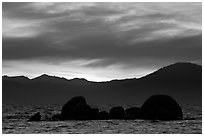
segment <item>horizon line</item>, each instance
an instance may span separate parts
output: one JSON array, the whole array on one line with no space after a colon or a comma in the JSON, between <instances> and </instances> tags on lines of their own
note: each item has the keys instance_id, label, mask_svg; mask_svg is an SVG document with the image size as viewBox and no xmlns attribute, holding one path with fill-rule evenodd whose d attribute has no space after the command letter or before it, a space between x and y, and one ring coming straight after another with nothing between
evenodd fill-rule
<instances>
[{"instance_id":1,"label":"horizon line","mask_svg":"<svg viewBox=\"0 0 204 136\"><path fill-rule=\"evenodd\" d=\"M74 77L74 78L69 79L65 77L61 76L63 77L54 75L47 74L43 73L45 74L41 74L32 78L30 78L24 75L18 75L14 76L2 75L2 77L6 76L7 77L25 77L29 79L30 80L32 80L39 77L44 76L54 77L68 80L69 82L69 80L80 79L85 80L89 82L97 82L99 83L104 82L108 82L120 80L124 80L139 79L145 77L161 69L172 65L179 64L192 64L197 65L202 67L202 63L201 65L195 63L187 62L176 62L178 63L173 63L160 68L155 70L154 71L149 73L145 75L140 77L136 77L122 78L114 79L103 81L92 81L85 78Z\"/></svg>"}]
</instances>

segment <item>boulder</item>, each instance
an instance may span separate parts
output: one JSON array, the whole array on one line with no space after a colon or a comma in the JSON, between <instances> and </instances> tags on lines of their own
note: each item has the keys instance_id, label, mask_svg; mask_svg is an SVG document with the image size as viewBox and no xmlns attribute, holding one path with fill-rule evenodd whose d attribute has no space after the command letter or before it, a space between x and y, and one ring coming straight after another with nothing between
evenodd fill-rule
<instances>
[{"instance_id":1,"label":"boulder","mask_svg":"<svg viewBox=\"0 0 204 136\"><path fill-rule=\"evenodd\" d=\"M106 111L102 111L98 113L98 117L96 117L100 120L105 120L109 119L109 113Z\"/></svg>"},{"instance_id":2,"label":"boulder","mask_svg":"<svg viewBox=\"0 0 204 136\"><path fill-rule=\"evenodd\" d=\"M74 114L73 111L76 107L76 105L86 105L86 99L84 97L80 96L75 96L77 97L74 97L65 104L62 108L61 113L60 120L69 120L74 118Z\"/></svg>"},{"instance_id":3,"label":"boulder","mask_svg":"<svg viewBox=\"0 0 204 136\"><path fill-rule=\"evenodd\" d=\"M97 119L98 119L98 117L99 109L97 108L93 108L91 109L91 113L92 119L95 119L93 120Z\"/></svg>"},{"instance_id":4,"label":"boulder","mask_svg":"<svg viewBox=\"0 0 204 136\"><path fill-rule=\"evenodd\" d=\"M76 105L72 112L73 114L73 118L71 119L78 120L89 120L93 119L93 112L92 108L88 105L81 104L83 105L79 104L77 105Z\"/></svg>"},{"instance_id":5,"label":"boulder","mask_svg":"<svg viewBox=\"0 0 204 136\"><path fill-rule=\"evenodd\" d=\"M41 116L39 112L35 113L37 114L32 115L28 121L40 121L41 120Z\"/></svg>"},{"instance_id":6,"label":"boulder","mask_svg":"<svg viewBox=\"0 0 204 136\"><path fill-rule=\"evenodd\" d=\"M142 119L143 118L143 114L141 108L136 107L132 107L125 110L125 119Z\"/></svg>"},{"instance_id":7,"label":"boulder","mask_svg":"<svg viewBox=\"0 0 204 136\"><path fill-rule=\"evenodd\" d=\"M145 101L145 102L142 106L142 110L144 117L144 119L159 120L178 120L183 118L182 110L181 108L175 100L171 97L167 95L154 95Z\"/></svg>"},{"instance_id":8,"label":"boulder","mask_svg":"<svg viewBox=\"0 0 204 136\"><path fill-rule=\"evenodd\" d=\"M110 119L124 119L125 112L123 108L124 107L119 106L118 107L114 107L110 109L109 114Z\"/></svg>"}]
</instances>

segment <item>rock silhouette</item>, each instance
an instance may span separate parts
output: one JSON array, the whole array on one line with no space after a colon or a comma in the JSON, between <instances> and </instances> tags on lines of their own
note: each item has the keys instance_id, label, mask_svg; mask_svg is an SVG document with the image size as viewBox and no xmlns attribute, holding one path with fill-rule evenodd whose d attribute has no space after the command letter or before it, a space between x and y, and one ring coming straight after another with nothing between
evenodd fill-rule
<instances>
[{"instance_id":1,"label":"rock silhouette","mask_svg":"<svg viewBox=\"0 0 204 136\"><path fill-rule=\"evenodd\" d=\"M136 107L132 107L125 110L125 119L142 119L143 118L143 114L141 108Z\"/></svg>"},{"instance_id":2,"label":"rock silhouette","mask_svg":"<svg viewBox=\"0 0 204 136\"><path fill-rule=\"evenodd\" d=\"M41 120L41 116L39 112L35 113L37 114L32 115L28 121L40 121Z\"/></svg>"},{"instance_id":3,"label":"rock silhouette","mask_svg":"<svg viewBox=\"0 0 204 136\"><path fill-rule=\"evenodd\" d=\"M91 118L94 119L98 119L98 117L99 109L97 108L92 108L91 111Z\"/></svg>"},{"instance_id":4,"label":"rock silhouette","mask_svg":"<svg viewBox=\"0 0 204 136\"><path fill-rule=\"evenodd\" d=\"M84 97L80 96L75 96L77 97L74 97L65 104L62 108L61 114L60 116L60 120L92 120L97 119L98 114L99 110L98 108L92 108L88 105L86 103L86 99Z\"/></svg>"},{"instance_id":5,"label":"rock silhouette","mask_svg":"<svg viewBox=\"0 0 204 136\"><path fill-rule=\"evenodd\" d=\"M178 120L183 118L183 116L181 108L173 98L167 95L154 95L145 101L145 102L142 106L142 110L144 117L144 119L159 120Z\"/></svg>"},{"instance_id":6,"label":"rock silhouette","mask_svg":"<svg viewBox=\"0 0 204 136\"><path fill-rule=\"evenodd\" d=\"M93 119L93 112L91 111L93 111L91 107L89 105L79 104L75 106L72 112L73 114L73 118L71 119L78 120L89 120Z\"/></svg>"},{"instance_id":7,"label":"rock silhouette","mask_svg":"<svg viewBox=\"0 0 204 136\"><path fill-rule=\"evenodd\" d=\"M118 106L116 107L114 107L110 109L109 113L110 119L124 119L125 112L123 108L124 107Z\"/></svg>"},{"instance_id":8,"label":"rock silhouette","mask_svg":"<svg viewBox=\"0 0 204 136\"><path fill-rule=\"evenodd\" d=\"M82 110L87 110L89 108L86 106L83 107L83 105L86 105L86 99L84 97L80 96L76 96L74 97L65 104L62 108L61 113L60 120L65 120L74 119L76 111L78 111L79 106L80 107L81 107L85 108ZM84 112L86 111L82 111Z\"/></svg>"},{"instance_id":9,"label":"rock silhouette","mask_svg":"<svg viewBox=\"0 0 204 136\"><path fill-rule=\"evenodd\" d=\"M101 120L105 120L109 119L109 113L106 111L102 111L98 113L98 119Z\"/></svg>"},{"instance_id":10,"label":"rock silhouette","mask_svg":"<svg viewBox=\"0 0 204 136\"><path fill-rule=\"evenodd\" d=\"M70 120L97 120L118 119L148 119L153 121L160 120L179 120L183 118L183 115L181 107L178 104L171 96L165 95L153 95L145 101L141 108L135 107L131 107L124 110L124 108L120 106L113 107L109 110L109 114L107 111L100 111L100 113L98 108L92 108L88 105L86 104L86 100L84 97L80 96L76 96L72 98L62 107L61 114L54 114L49 120L49 121ZM39 112L29 118L29 121L39 121L41 120L41 116Z\"/></svg>"}]
</instances>

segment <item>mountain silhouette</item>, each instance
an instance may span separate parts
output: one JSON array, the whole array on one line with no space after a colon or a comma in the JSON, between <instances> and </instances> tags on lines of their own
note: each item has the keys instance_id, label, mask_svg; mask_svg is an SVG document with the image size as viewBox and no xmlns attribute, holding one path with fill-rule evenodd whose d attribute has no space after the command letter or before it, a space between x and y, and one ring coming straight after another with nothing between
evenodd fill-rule
<instances>
[{"instance_id":1,"label":"mountain silhouette","mask_svg":"<svg viewBox=\"0 0 204 136\"><path fill-rule=\"evenodd\" d=\"M45 74L41 75L35 78L31 79L33 81L31 82L44 83L44 82L56 84L61 83L66 83L68 80L65 78L58 77L54 76L46 75L48 74Z\"/></svg>"},{"instance_id":2,"label":"mountain silhouette","mask_svg":"<svg viewBox=\"0 0 204 136\"><path fill-rule=\"evenodd\" d=\"M165 94L170 95L175 98L178 102L183 103L197 103L201 104L202 100L202 66L191 63L176 63L171 65L164 67L152 73L141 78L135 79L137 78L129 79L115 80L104 82L95 82L87 81L86 79L76 78L69 80L61 77L51 76L44 74L38 77L32 79L22 76L11 77L5 76L2 77L2 83L3 91L2 95L3 103L37 103L41 104L46 103L63 103L72 97L76 95L83 95L88 99L90 104L141 104L150 96L156 94Z\"/></svg>"},{"instance_id":3,"label":"mountain silhouette","mask_svg":"<svg viewBox=\"0 0 204 136\"><path fill-rule=\"evenodd\" d=\"M29 80L29 78L24 76L15 76L13 77L3 76L3 80L5 81L18 82L22 82L22 83L30 81Z\"/></svg>"},{"instance_id":4,"label":"mountain silhouette","mask_svg":"<svg viewBox=\"0 0 204 136\"><path fill-rule=\"evenodd\" d=\"M140 79L141 81L145 80L145 82L150 82L148 83L153 84L168 85L177 85L177 87L180 86L185 86L186 84L194 85L196 86L200 84L199 81L203 80L202 79L202 70L201 66L195 64L189 63L175 63L175 64L164 67L155 72L148 75Z\"/></svg>"}]
</instances>

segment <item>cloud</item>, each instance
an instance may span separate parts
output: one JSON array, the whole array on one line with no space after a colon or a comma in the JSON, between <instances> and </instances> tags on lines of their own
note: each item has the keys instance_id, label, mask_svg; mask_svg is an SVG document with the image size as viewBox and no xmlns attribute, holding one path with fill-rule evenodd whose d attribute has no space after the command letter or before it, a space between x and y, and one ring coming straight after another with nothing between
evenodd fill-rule
<instances>
[{"instance_id":1,"label":"cloud","mask_svg":"<svg viewBox=\"0 0 204 136\"><path fill-rule=\"evenodd\" d=\"M201 15L202 4L198 2L196 3L119 3L33 3L9 3L3 2L2 6L3 14L3 30L2 51L3 63L10 62L33 61L46 64L61 65L67 64L66 67L74 61L82 64L78 67L91 69L116 68L119 70L145 68L151 67L151 69L165 65L174 62L183 61L200 62L202 58L202 26Z\"/></svg>"},{"instance_id":2,"label":"cloud","mask_svg":"<svg viewBox=\"0 0 204 136\"><path fill-rule=\"evenodd\" d=\"M33 59L40 60L44 58L45 60L50 59L50 60L55 59L61 61L71 59L85 59L89 60L96 59L102 59L101 63L104 64L125 63L133 63L129 60L138 60L144 58L151 58L158 59L160 58L174 60L183 60L190 61L199 59L202 54L201 50L202 46L202 40L201 35L177 38L165 39L146 41L134 43L118 46L117 41L110 35L89 35L76 39L69 40L66 44L69 46L64 46L60 48L54 43L52 41L46 40L42 37L22 39L17 38L7 39L3 39L3 60L17 60L22 59L26 60ZM108 62L110 63L103 63Z\"/></svg>"}]
</instances>

